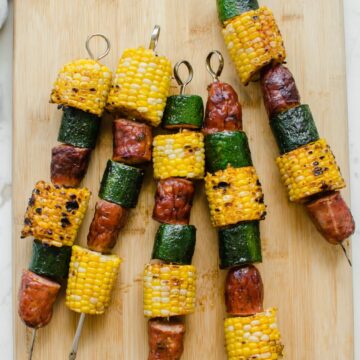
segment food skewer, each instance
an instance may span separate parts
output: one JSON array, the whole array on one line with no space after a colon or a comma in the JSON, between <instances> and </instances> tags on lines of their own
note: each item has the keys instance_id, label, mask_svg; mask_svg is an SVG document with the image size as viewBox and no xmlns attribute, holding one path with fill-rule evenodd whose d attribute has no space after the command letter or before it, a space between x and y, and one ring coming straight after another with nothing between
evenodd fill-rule
<instances>
[{"instance_id":1,"label":"food skewer","mask_svg":"<svg viewBox=\"0 0 360 360\"><path fill-rule=\"evenodd\" d=\"M78 323L75 336L73 340L72 349L69 355L69 360L75 360L76 358L78 347L79 342L82 331L83 326L85 319L86 316L85 313L81 313Z\"/></svg>"},{"instance_id":2,"label":"food skewer","mask_svg":"<svg viewBox=\"0 0 360 360\"><path fill-rule=\"evenodd\" d=\"M277 359L282 357L283 348L276 322L277 308L264 309L263 305L264 291L260 271L252 264L262 262L259 222L264 219L266 214L261 185L252 162L250 150L246 134L242 129L242 110L236 93L230 85L219 80L224 62L222 55L219 51L212 51L206 58L206 66L214 82L208 86L208 98L203 129L205 136L205 150L206 164L205 191L208 199L212 224L218 229L220 269L228 269L225 285L225 300L228 316L224 322L227 355L229 360L242 359ZM211 59L216 54L220 65L215 72L211 65Z\"/></svg>"},{"instance_id":3,"label":"food skewer","mask_svg":"<svg viewBox=\"0 0 360 360\"><path fill-rule=\"evenodd\" d=\"M281 34L272 11L265 6L259 7L258 0L217 0L219 17L222 24L224 39L241 81L245 86L251 81L260 79L264 102L270 122L271 127L281 154L276 160L284 184L291 202L303 204L312 221L321 235L331 244L340 245L351 267L351 262L343 242L355 232L355 224L350 210L343 199L339 191L346 185L331 149L324 139L320 138L309 106L301 103L299 93L293 75L283 64L286 58L286 54Z\"/></svg>"},{"instance_id":4,"label":"food skewer","mask_svg":"<svg viewBox=\"0 0 360 360\"><path fill-rule=\"evenodd\" d=\"M186 86L191 82L193 75L193 70L189 62L184 60L177 63L174 67L174 76L180 88L180 94L168 97L162 121L163 127L168 130L179 130L179 132L155 136L153 143L154 148L153 153L154 177L157 181L157 187L153 212L153 219L161 223L156 234L150 263L145 266L144 277L144 314L148 319L149 360L167 359L178 360L182 357L184 346L185 326L182 317L195 311L196 269L191 263L195 248L196 238L196 227L189 224L190 214L195 189L193 181L197 179L202 179L204 175L204 151L203 134L195 131L201 128L204 111L202 99L199 95L185 95ZM187 80L183 81L178 72L181 65L187 66L189 74Z\"/></svg>"},{"instance_id":5,"label":"food skewer","mask_svg":"<svg viewBox=\"0 0 360 360\"><path fill-rule=\"evenodd\" d=\"M31 360L32 360L32 357L35 343L36 337L37 329L32 329L32 336L30 346L29 352L29 356L28 359Z\"/></svg>"}]
</instances>

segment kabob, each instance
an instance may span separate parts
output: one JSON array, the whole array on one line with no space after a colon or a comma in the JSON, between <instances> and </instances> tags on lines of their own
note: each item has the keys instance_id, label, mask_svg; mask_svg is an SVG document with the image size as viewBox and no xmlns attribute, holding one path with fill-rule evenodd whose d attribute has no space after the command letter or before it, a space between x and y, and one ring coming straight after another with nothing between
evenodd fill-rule
<instances>
[{"instance_id":1,"label":"kabob","mask_svg":"<svg viewBox=\"0 0 360 360\"><path fill-rule=\"evenodd\" d=\"M260 182L253 165L247 137L242 128L242 109L236 93L230 85L219 80L224 64L222 54L216 50L208 54L206 62L208 71L213 78L213 83L209 85L203 132L205 136L205 151L206 165L205 190L209 205L211 222L218 230L220 269L228 269L225 286L225 300L228 316L224 322L227 356L229 360L242 359L277 359L282 357L283 347L277 324L277 308L264 309L263 304L264 292L260 271L252 264L262 262L260 231L260 221L265 218L266 208ZM215 72L211 65L211 57L216 54L220 64Z\"/></svg>"},{"instance_id":2,"label":"kabob","mask_svg":"<svg viewBox=\"0 0 360 360\"><path fill-rule=\"evenodd\" d=\"M325 139L320 138L309 105L301 104L299 94L293 77L290 71L283 65L286 55L281 34L271 10L264 6L259 7L257 0L217 0L219 17L223 27L222 31L228 49L242 83L246 85L251 81L261 79L261 86L264 102L269 118L271 127L281 154L276 160L284 184L287 190L290 201L304 205L310 217L317 229L330 244L341 246L351 266L351 262L342 242L355 232L355 224L350 210L343 199L339 191L346 186L345 182L331 150Z\"/></svg>"},{"instance_id":3,"label":"kabob","mask_svg":"<svg viewBox=\"0 0 360 360\"><path fill-rule=\"evenodd\" d=\"M185 95L185 88L191 81L193 77L193 70L189 62L181 61L174 66L174 76L180 86L180 94L168 97L162 122L165 129L170 130L179 130L179 132L155 136L153 143L153 155L154 177L157 183L153 213L153 218L161 223L156 234L150 263L145 266L143 283L144 289L144 316L151 319L148 322L149 360L157 360L164 359L179 360L183 354L184 344L185 326L182 317L195 311L196 291L196 268L191 264L196 242L196 229L194 225L189 225L190 215L195 189L193 181L204 178L204 145L202 133L198 131L202 125L204 110L202 98L197 95ZM179 69L180 65L185 65L190 73L188 78L184 83L179 75Z\"/></svg>"},{"instance_id":4,"label":"kabob","mask_svg":"<svg viewBox=\"0 0 360 360\"><path fill-rule=\"evenodd\" d=\"M33 329L31 344L29 352L29 360L32 357L37 330L47 325L52 318L53 306L62 285L68 276L70 259L73 245L87 209L90 196L90 191L86 188L77 188L80 184L87 171L91 152L95 146L99 128L100 118L103 112L108 92L110 88L111 74L110 69L98 62L110 51L110 44L107 38L101 34L95 34L88 37L85 45L91 59L81 59L68 63L61 69L51 94L51 102L57 103L63 112L58 138L61 145L55 146L52 150L51 169L51 184L44 181L37 182L30 198L26 212L21 237L33 237L33 251L29 269L23 271L19 293L19 316L28 327ZM101 37L106 41L107 47L105 52L96 59L90 49L90 41L95 37Z\"/></svg>"},{"instance_id":5,"label":"kabob","mask_svg":"<svg viewBox=\"0 0 360 360\"><path fill-rule=\"evenodd\" d=\"M100 315L104 313L109 304L111 292L115 283L119 265L121 261L119 257L110 253L116 243L120 229L124 226L129 210L136 207L145 171L135 166L151 161L152 131L150 125L155 127L160 124L170 87L171 73L171 64L167 58L158 56L155 51L160 32L160 26L155 26L151 38L149 49L142 47L125 50L121 57L111 85L106 107L113 115L113 155L112 160L108 160L102 179L99 192L100 200L96 203L94 215L87 238L88 250L75 245L71 260L66 299L66 305L72 310L81 314L69 358L71 360L76 358L80 336L86 315Z\"/></svg>"}]
</instances>

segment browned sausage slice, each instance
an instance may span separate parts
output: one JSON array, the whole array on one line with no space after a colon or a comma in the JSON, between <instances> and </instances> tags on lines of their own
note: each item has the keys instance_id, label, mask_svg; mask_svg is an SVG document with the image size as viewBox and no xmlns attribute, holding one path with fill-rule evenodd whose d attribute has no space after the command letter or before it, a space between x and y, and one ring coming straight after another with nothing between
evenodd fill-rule
<instances>
[{"instance_id":1,"label":"browned sausage slice","mask_svg":"<svg viewBox=\"0 0 360 360\"><path fill-rule=\"evenodd\" d=\"M185 325L180 322L172 320L171 322L164 320L151 319L148 323L149 345L149 355L148 360L179 360L183 352L183 342L185 331Z\"/></svg>"},{"instance_id":2,"label":"browned sausage slice","mask_svg":"<svg viewBox=\"0 0 360 360\"><path fill-rule=\"evenodd\" d=\"M277 114L293 107L300 105L300 96L294 79L290 71L284 66L278 63L277 65L268 67L263 71L261 79L261 85L265 107L270 118Z\"/></svg>"},{"instance_id":3,"label":"browned sausage slice","mask_svg":"<svg viewBox=\"0 0 360 360\"><path fill-rule=\"evenodd\" d=\"M21 286L19 292L19 304L18 313L21 318L28 327L35 328L39 328L48 324L52 318L53 306L60 288L59 284L38 275L28 270L24 270L22 275Z\"/></svg>"},{"instance_id":4,"label":"browned sausage slice","mask_svg":"<svg viewBox=\"0 0 360 360\"><path fill-rule=\"evenodd\" d=\"M91 149L74 147L74 146L62 144L53 148L52 150L51 171L51 180L53 184L68 187L78 187L87 171L91 153Z\"/></svg>"},{"instance_id":5,"label":"browned sausage slice","mask_svg":"<svg viewBox=\"0 0 360 360\"><path fill-rule=\"evenodd\" d=\"M339 192L333 192L335 193L328 194L318 199L311 201L305 205L307 211L313 222L318 230L330 244L338 244L353 234L355 230L355 224L350 210Z\"/></svg>"},{"instance_id":6,"label":"browned sausage slice","mask_svg":"<svg viewBox=\"0 0 360 360\"><path fill-rule=\"evenodd\" d=\"M232 86L226 83L219 82L215 82L208 86L208 101L207 99L205 118L203 128L204 134L208 134L223 131L233 131L242 130L242 109L238 99L238 96Z\"/></svg>"},{"instance_id":7,"label":"browned sausage slice","mask_svg":"<svg viewBox=\"0 0 360 360\"><path fill-rule=\"evenodd\" d=\"M115 245L120 230L124 225L126 221L128 211L119 205L102 200L101 200L96 203L95 213L88 233L87 242L89 248L94 251L105 253L109 252Z\"/></svg>"},{"instance_id":8,"label":"browned sausage slice","mask_svg":"<svg viewBox=\"0 0 360 360\"><path fill-rule=\"evenodd\" d=\"M249 316L263 311L263 300L264 294L263 285L260 273L255 266L250 265L243 267L237 267L230 269L227 275L225 286L225 300L228 314L236 316Z\"/></svg>"},{"instance_id":9,"label":"browned sausage slice","mask_svg":"<svg viewBox=\"0 0 360 360\"><path fill-rule=\"evenodd\" d=\"M127 164L137 164L149 161L151 160L152 133L151 129L148 125L122 119L118 119L113 122L113 161L123 162Z\"/></svg>"},{"instance_id":10,"label":"browned sausage slice","mask_svg":"<svg viewBox=\"0 0 360 360\"><path fill-rule=\"evenodd\" d=\"M194 193L194 185L190 180L179 178L167 178L169 179L162 180L158 182L155 197L155 203L153 211L153 218L161 223L176 224L189 224L189 221L192 204Z\"/></svg>"}]
</instances>

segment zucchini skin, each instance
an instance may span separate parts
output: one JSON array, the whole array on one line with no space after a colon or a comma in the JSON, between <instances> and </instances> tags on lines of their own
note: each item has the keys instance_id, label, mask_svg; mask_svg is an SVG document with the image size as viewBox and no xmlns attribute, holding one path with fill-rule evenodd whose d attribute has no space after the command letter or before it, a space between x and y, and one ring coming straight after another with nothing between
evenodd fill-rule
<instances>
[{"instance_id":1,"label":"zucchini skin","mask_svg":"<svg viewBox=\"0 0 360 360\"><path fill-rule=\"evenodd\" d=\"M168 129L183 128L194 129L198 129L202 127L202 125L204 114L204 108L203 101L201 97L197 95L174 95L167 98L166 106L164 111L163 122L163 127Z\"/></svg>"},{"instance_id":2,"label":"zucchini skin","mask_svg":"<svg viewBox=\"0 0 360 360\"><path fill-rule=\"evenodd\" d=\"M33 245L33 252L31 262L29 268L30 271L40 276L43 276L59 281L66 279L68 275L70 259L71 257L71 247L69 246L56 247L45 244L38 240L34 240Z\"/></svg>"},{"instance_id":3,"label":"zucchini skin","mask_svg":"<svg viewBox=\"0 0 360 360\"><path fill-rule=\"evenodd\" d=\"M228 20L241 14L249 11L258 9L259 5L257 0L217 0L217 5L219 20L223 23Z\"/></svg>"},{"instance_id":4,"label":"zucchini skin","mask_svg":"<svg viewBox=\"0 0 360 360\"><path fill-rule=\"evenodd\" d=\"M229 166L236 168L251 166L253 166L250 149L249 146L247 136L243 131L225 131L206 135L205 140L206 166L206 170L211 173L215 173L219 170L224 170Z\"/></svg>"},{"instance_id":5,"label":"zucchini skin","mask_svg":"<svg viewBox=\"0 0 360 360\"><path fill-rule=\"evenodd\" d=\"M281 153L284 154L315 141L319 140L319 135L310 109L308 105L301 105L296 107L288 109L287 111L282 112L271 118L270 125Z\"/></svg>"},{"instance_id":6,"label":"zucchini skin","mask_svg":"<svg viewBox=\"0 0 360 360\"><path fill-rule=\"evenodd\" d=\"M152 255L152 259L158 259L170 263L186 265L190 265L191 263L195 248L196 238L196 228L192 225L181 225L161 224L156 235Z\"/></svg>"},{"instance_id":7,"label":"zucchini skin","mask_svg":"<svg viewBox=\"0 0 360 360\"><path fill-rule=\"evenodd\" d=\"M144 175L143 171L138 168L108 160L107 165L101 183L99 194L100 198L127 208L132 208L136 207Z\"/></svg>"},{"instance_id":8,"label":"zucchini skin","mask_svg":"<svg viewBox=\"0 0 360 360\"><path fill-rule=\"evenodd\" d=\"M219 245L220 267L222 269L230 268L234 266L252 264L253 263L262 262L261 243L259 225L259 221L250 221L246 222L243 222L228 228L219 229Z\"/></svg>"},{"instance_id":9,"label":"zucchini skin","mask_svg":"<svg viewBox=\"0 0 360 360\"><path fill-rule=\"evenodd\" d=\"M57 141L77 147L86 148L95 148L97 140L97 136L99 131L100 125L100 118L95 115L87 113L75 108L69 107L63 107L63 113Z\"/></svg>"}]
</instances>

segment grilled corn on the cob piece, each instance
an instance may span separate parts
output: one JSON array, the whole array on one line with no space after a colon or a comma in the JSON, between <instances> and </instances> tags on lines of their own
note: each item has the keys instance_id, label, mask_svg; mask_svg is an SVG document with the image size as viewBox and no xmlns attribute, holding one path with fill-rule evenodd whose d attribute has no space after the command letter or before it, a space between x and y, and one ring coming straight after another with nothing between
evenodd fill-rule
<instances>
[{"instance_id":1,"label":"grilled corn on the cob piece","mask_svg":"<svg viewBox=\"0 0 360 360\"><path fill-rule=\"evenodd\" d=\"M346 185L340 171L333 154L329 146L323 138L319 140L311 143L287 153L277 158L276 161L280 170L281 178L287 188L290 201L297 202L301 202L310 196L324 191L337 190L345 187Z\"/></svg>"},{"instance_id":2,"label":"grilled corn on the cob piece","mask_svg":"<svg viewBox=\"0 0 360 360\"><path fill-rule=\"evenodd\" d=\"M278 359L282 357L283 346L280 339L280 333L277 327L276 320L276 315L277 309L271 308L263 312L252 316L244 317L234 317L225 319L224 325L225 329L226 347L229 360L270 359L268 360Z\"/></svg>"},{"instance_id":3,"label":"grilled corn on the cob piece","mask_svg":"<svg viewBox=\"0 0 360 360\"><path fill-rule=\"evenodd\" d=\"M263 67L273 61L281 63L285 60L286 55L281 34L273 14L269 8L263 6L258 9L246 12L236 17L225 22L225 27L223 30L223 35L231 57L235 65L241 81L246 86L254 75Z\"/></svg>"},{"instance_id":4,"label":"grilled corn on the cob piece","mask_svg":"<svg viewBox=\"0 0 360 360\"><path fill-rule=\"evenodd\" d=\"M24 225L21 236L23 237L32 236L48 244L60 247L64 245L72 246L76 238L77 233L87 210L90 195L90 191L86 188L65 188L39 181L35 186L26 211Z\"/></svg>"},{"instance_id":5,"label":"grilled corn on the cob piece","mask_svg":"<svg viewBox=\"0 0 360 360\"><path fill-rule=\"evenodd\" d=\"M264 218L266 214L266 207L264 203L262 189L254 167L233 168L229 167L224 170L220 170L213 174L208 173L205 178L205 189L209 205L212 224L216 227L220 227L237 223L241 221L259 220Z\"/></svg>"},{"instance_id":6,"label":"grilled corn on the cob piece","mask_svg":"<svg viewBox=\"0 0 360 360\"><path fill-rule=\"evenodd\" d=\"M54 85L51 95L51 102L76 108L96 115L101 116L105 107L110 88L111 80L111 72L107 67L92 59L80 59L66 64L60 71Z\"/></svg>"},{"instance_id":7,"label":"grilled corn on the cob piece","mask_svg":"<svg viewBox=\"0 0 360 360\"><path fill-rule=\"evenodd\" d=\"M205 158L204 149L204 137L200 132L184 131L181 133L166 135L159 135L154 138L153 145L153 157L154 175L155 179L165 179L171 177L183 177L191 179L200 179L204 177Z\"/></svg>"},{"instance_id":8,"label":"grilled corn on the cob piece","mask_svg":"<svg viewBox=\"0 0 360 360\"><path fill-rule=\"evenodd\" d=\"M172 70L170 61L166 57L160 56L156 56L153 50L147 49L141 47L136 49L126 49L119 61L118 67L114 76L107 104L107 108L111 111L116 111L131 117L147 122L154 127L160 124L169 91Z\"/></svg>"},{"instance_id":9,"label":"grilled corn on the cob piece","mask_svg":"<svg viewBox=\"0 0 360 360\"><path fill-rule=\"evenodd\" d=\"M190 314L195 311L196 269L193 265L184 265L162 264L158 263L156 264L150 264L146 265L144 273L144 315L148 317L165 317Z\"/></svg>"},{"instance_id":10,"label":"grilled corn on the cob piece","mask_svg":"<svg viewBox=\"0 0 360 360\"><path fill-rule=\"evenodd\" d=\"M104 313L109 304L111 296L111 292L114 286L118 273L119 267L121 260L117 255L104 255L75 245L72 249L72 254L69 273L68 283L66 293L66 305L72 310L76 312L88 314L94 314L99 315Z\"/></svg>"}]
</instances>

